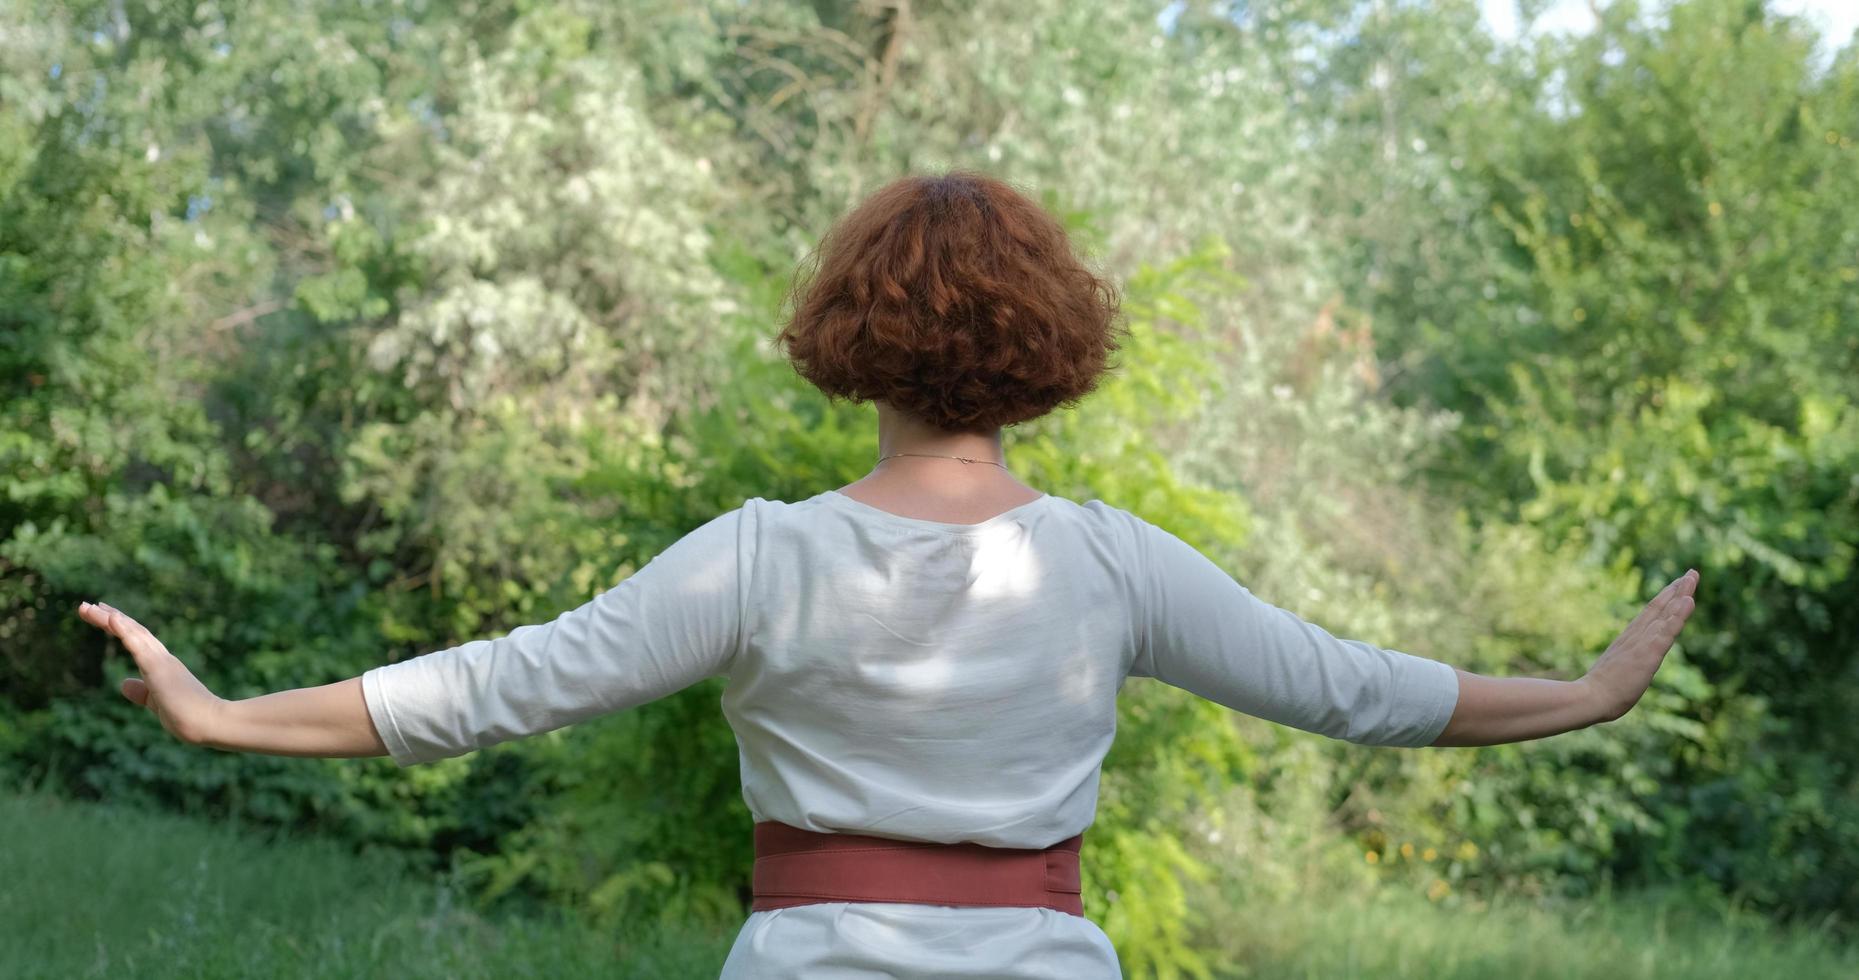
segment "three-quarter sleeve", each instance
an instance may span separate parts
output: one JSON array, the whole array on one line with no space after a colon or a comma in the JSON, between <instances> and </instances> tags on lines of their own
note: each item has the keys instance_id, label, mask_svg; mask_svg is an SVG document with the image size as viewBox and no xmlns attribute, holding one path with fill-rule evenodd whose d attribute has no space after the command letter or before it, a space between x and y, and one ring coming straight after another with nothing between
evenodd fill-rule
<instances>
[{"instance_id":1,"label":"three-quarter sleeve","mask_svg":"<svg viewBox=\"0 0 1859 980\"><path fill-rule=\"evenodd\" d=\"M638 706L727 671L740 647L753 536L747 505L715 518L670 545L618 585L548 623L522 626L499 638L478 640L366 671L361 678L366 706L394 761L402 767L444 759L502 742L560 728L595 716Z\"/></svg>"},{"instance_id":2,"label":"three-quarter sleeve","mask_svg":"<svg viewBox=\"0 0 1859 980\"><path fill-rule=\"evenodd\" d=\"M1288 611L1261 600L1195 548L1165 530L1135 518L1134 594L1138 605L1131 675L1156 679L1241 712L1306 731L1361 744L1412 747L1430 745L1448 723L1459 696L1457 673L1444 663L1336 636Z\"/></svg>"}]
</instances>

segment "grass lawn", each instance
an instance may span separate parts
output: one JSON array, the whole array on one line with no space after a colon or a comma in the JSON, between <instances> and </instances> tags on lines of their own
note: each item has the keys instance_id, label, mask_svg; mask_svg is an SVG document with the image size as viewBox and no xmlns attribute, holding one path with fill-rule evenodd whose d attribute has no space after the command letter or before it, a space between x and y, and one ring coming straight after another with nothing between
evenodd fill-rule
<instances>
[{"instance_id":1,"label":"grass lawn","mask_svg":"<svg viewBox=\"0 0 1859 980\"><path fill-rule=\"evenodd\" d=\"M1825 935L1798 929L1785 931L1755 913L1710 908L1672 893L1630 892L1578 902L1543 903L1518 899L1474 905L1444 906L1389 888L1367 896L1243 910L1226 929L1210 930L1207 945L1243 967L1223 975L1254 978L1317 978L1354 977L1396 980L1639 980L1850 980L1859 977L1859 950L1843 948Z\"/></svg>"},{"instance_id":2,"label":"grass lawn","mask_svg":"<svg viewBox=\"0 0 1859 980\"><path fill-rule=\"evenodd\" d=\"M662 937L627 943L569 921L487 919L472 912L444 888L371 865L330 841L275 841L197 820L35 795L0 795L0 978L291 978L716 977L735 934Z\"/></svg>"},{"instance_id":3,"label":"grass lawn","mask_svg":"<svg viewBox=\"0 0 1859 980\"><path fill-rule=\"evenodd\" d=\"M630 941L595 932L570 920L487 919L466 910L442 887L381 869L326 841L275 841L195 820L34 795L0 794L0 977L258 978L263 977L715 977L735 934L663 935ZM1646 896L1622 896L1563 911L1523 904L1451 909L1392 893L1236 911L1210 941L1245 969L1231 975L1262 978L1653 978L1782 977L1791 980L1859 977L1859 954L1813 934L1778 931L1751 917L1707 911Z\"/></svg>"}]
</instances>

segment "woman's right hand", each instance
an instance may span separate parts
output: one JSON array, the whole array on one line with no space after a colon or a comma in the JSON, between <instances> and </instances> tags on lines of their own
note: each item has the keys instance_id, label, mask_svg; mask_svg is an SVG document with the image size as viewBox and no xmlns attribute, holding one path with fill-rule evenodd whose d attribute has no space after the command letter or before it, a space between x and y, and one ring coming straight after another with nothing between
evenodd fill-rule
<instances>
[{"instance_id":1,"label":"woman's right hand","mask_svg":"<svg viewBox=\"0 0 1859 980\"><path fill-rule=\"evenodd\" d=\"M1692 568L1671 583L1640 612L1578 682L1586 689L1601 720L1614 721L1628 712L1643 695L1660 665L1695 606L1694 594L1700 576Z\"/></svg>"},{"instance_id":2,"label":"woman's right hand","mask_svg":"<svg viewBox=\"0 0 1859 980\"><path fill-rule=\"evenodd\" d=\"M80 619L117 637L133 658L142 676L125 678L120 687L125 698L150 710L168 732L184 742L197 745L209 744L226 702L214 694L144 626L120 611L102 603L79 603Z\"/></svg>"}]
</instances>

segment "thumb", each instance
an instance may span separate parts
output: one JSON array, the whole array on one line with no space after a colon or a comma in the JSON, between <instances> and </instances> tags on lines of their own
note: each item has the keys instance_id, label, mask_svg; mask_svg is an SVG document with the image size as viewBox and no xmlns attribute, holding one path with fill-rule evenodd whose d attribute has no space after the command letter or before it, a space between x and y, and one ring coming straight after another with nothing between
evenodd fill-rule
<instances>
[{"instance_id":1,"label":"thumb","mask_svg":"<svg viewBox=\"0 0 1859 980\"><path fill-rule=\"evenodd\" d=\"M138 705L146 706L150 692L148 684L140 678L128 677L123 680L120 685L123 695L130 701Z\"/></svg>"}]
</instances>

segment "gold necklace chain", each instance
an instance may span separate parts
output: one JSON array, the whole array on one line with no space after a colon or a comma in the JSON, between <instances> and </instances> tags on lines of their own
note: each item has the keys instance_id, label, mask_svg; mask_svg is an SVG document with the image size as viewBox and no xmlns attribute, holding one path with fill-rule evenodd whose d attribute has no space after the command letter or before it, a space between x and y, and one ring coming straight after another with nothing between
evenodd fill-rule
<instances>
[{"instance_id":1,"label":"gold necklace chain","mask_svg":"<svg viewBox=\"0 0 1859 980\"><path fill-rule=\"evenodd\" d=\"M988 460L938 454L931 454L904 452L899 452L881 456L874 465L880 464L887 459L899 456L917 456L954 459L961 461L966 464L980 462L999 466L1004 470L1008 469L1004 463Z\"/></svg>"}]
</instances>

